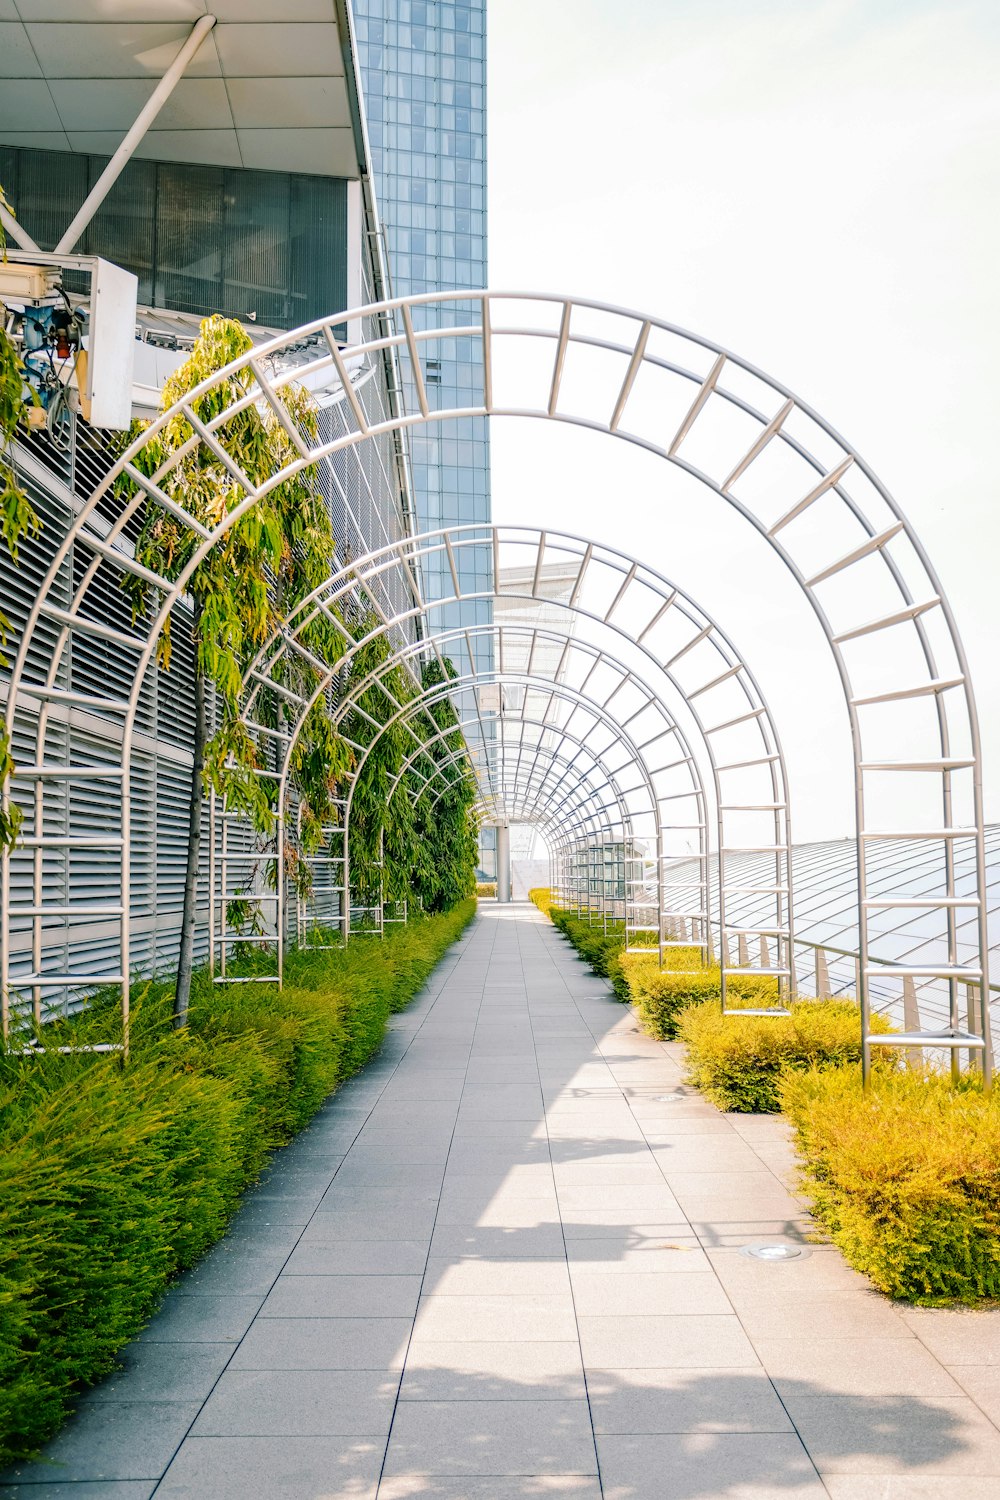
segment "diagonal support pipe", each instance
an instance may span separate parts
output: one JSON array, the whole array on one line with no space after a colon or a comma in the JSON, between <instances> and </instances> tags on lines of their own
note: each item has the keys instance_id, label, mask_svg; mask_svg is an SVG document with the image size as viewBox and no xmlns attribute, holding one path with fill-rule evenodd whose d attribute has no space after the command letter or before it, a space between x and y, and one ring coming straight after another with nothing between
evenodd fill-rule
<instances>
[{"instance_id":1,"label":"diagonal support pipe","mask_svg":"<svg viewBox=\"0 0 1000 1500\"><path fill-rule=\"evenodd\" d=\"M208 34L216 24L216 16L206 14L197 21L174 59L85 200L75 217L55 248L55 254L62 255L71 253L130 159L152 123Z\"/></svg>"}]
</instances>

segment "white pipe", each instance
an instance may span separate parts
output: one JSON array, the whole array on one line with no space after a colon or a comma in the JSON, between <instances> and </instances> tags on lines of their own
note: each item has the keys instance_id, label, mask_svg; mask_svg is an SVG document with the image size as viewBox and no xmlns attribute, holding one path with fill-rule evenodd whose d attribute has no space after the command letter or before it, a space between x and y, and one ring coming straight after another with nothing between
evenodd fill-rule
<instances>
[{"instance_id":1,"label":"white pipe","mask_svg":"<svg viewBox=\"0 0 1000 1500\"><path fill-rule=\"evenodd\" d=\"M55 255L70 254L90 223L155 118L216 22L215 15L205 15L196 22L181 48L92 189L72 222L55 248Z\"/></svg>"},{"instance_id":2,"label":"white pipe","mask_svg":"<svg viewBox=\"0 0 1000 1500\"><path fill-rule=\"evenodd\" d=\"M497 901L508 904L511 900L511 877L510 834L509 825L497 825L496 830L497 874Z\"/></svg>"},{"instance_id":3,"label":"white pipe","mask_svg":"<svg viewBox=\"0 0 1000 1500\"><path fill-rule=\"evenodd\" d=\"M7 209L0 203L0 220L7 235L14 240L25 251L37 253L43 253L38 245Z\"/></svg>"}]
</instances>

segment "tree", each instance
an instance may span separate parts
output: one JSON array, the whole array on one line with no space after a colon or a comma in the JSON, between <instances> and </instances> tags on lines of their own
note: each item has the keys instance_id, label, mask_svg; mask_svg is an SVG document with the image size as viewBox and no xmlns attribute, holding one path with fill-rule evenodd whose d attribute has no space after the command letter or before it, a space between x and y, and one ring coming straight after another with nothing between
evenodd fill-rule
<instances>
[{"instance_id":1,"label":"tree","mask_svg":"<svg viewBox=\"0 0 1000 1500\"><path fill-rule=\"evenodd\" d=\"M264 834L273 830L277 813L275 780L263 777L257 745L240 719L244 669L253 655L300 600L329 573L335 547L329 516L312 468L303 467L282 480L234 522L198 564L186 585L192 604L191 630L195 647L194 700L195 722L184 892L174 1008L174 1025L187 1024L194 955L202 818L206 787L215 787ZM215 528L246 499L246 491L210 447L199 440L184 413L174 415L136 454L132 463L148 477L174 462L158 480L161 490L204 526ZM256 488L300 456L274 409L254 396L253 372L246 365L220 380L190 404L195 417L205 425L224 418L213 430L226 451ZM308 809L307 825L324 819L337 779L347 764L346 748L334 733L321 698L308 717L293 758L292 773ZM251 341L239 322L214 315L204 321L189 358L165 384L161 404L166 412L208 377L250 351ZM168 580L178 578L202 542L197 533L149 498L136 545L136 559ZM279 396L288 417L307 440L316 438L316 414L305 391L288 385ZM305 660L286 651L272 678L311 696L320 676ZM344 648L335 630L322 618L308 627L323 659L331 659ZM123 581L137 619L151 608L150 586L129 574ZM287 711L280 694L262 690L259 721L278 727ZM168 616L157 648L160 667L170 670L172 622ZM209 738L208 685L215 687L219 724ZM134 491L135 482L125 477L123 490Z\"/></svg>"}]
</instances>

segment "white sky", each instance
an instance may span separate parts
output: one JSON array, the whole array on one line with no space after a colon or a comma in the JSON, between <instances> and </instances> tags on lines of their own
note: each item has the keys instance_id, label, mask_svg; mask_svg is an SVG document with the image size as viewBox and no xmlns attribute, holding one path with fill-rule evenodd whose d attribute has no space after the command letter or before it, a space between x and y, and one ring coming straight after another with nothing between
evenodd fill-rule
<instances>
[{"instance_id":1,"label":"white sky","mask_svg":"<svg viewBox=\"0 0 1000 1500\"><path fill-rule=\"evenodd\" d=\"M1000 819L1000 704L996 678L998 586L997 390L1000 120L1000 4L991 0L617 0L493 0L490 9L490 286L574 293L636 308L718 340L796 390L852 442L902 503L942 575L970 652L986 737L988 816ZM494 423L493 494L496 521L542 521L607 540L673 577L720 617L765 685L795 771L797 839L846 834L851 814L842 707L829 705L834 683L828 652L800 597L777 582L764 545L735 517L722 532L717 507L701 513L662 463L613 442L539 424Z\"/></svg>"}]
</instances>

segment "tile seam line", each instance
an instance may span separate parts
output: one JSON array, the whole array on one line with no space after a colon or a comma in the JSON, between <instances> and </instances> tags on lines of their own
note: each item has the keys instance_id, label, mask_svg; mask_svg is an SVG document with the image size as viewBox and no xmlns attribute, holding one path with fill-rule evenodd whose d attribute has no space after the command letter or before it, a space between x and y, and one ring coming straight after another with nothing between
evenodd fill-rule
<instances>
[{"instance_id":1,"label":"tile seam line","mask_svg":"<svg viewBox=\"0 0 1000 1500\"><path fill-rule=\"evenodd\" d=\"M299 1233L280 1266L262 1299L257 1311L248 1327L236 1342L225 1365L216 1378L200 1404L197 1412L181 1437L160 1474L156 1479L153 1489L150 1494L149 1500L155 1500L155 1496L184 1444L193 1434L193 1429L206 1405L214 1394L222 1378L230 1369L233 1360L239 1351L250 1330L257 1322L264 1304L282 1275L291 1257L299 1246L306 1230L310 1225L319 1209L319 1203L304 1225L291 1227L299 1227ZM419 1034L427 1018L436 1004L441 992L440 989L430 997L430 1004L426 1006L425 1012L420 1016L420 1022L409 1037L403 1050L383 1084L375 1100L366 1112L364 1120L360 1124L348 1147L330 1178L330 1182L323 1196L333 1182L357 1141L358 1137L361 1133L381 1098L389 1082L395 1075L407 1054L413 1042ZM401 1366L399 1383L397 1385L397 1400L399 1386L402 1380L402 1368ZM339 1092L335 1089L328 1097L332 1099ZM360 1074L355 1076L360 1076L365 1072L364 1067ZM292 1145L291 1141L286 1145ZM419 997L415 996L414 1001ZM461 937L456 941L461 941Z\"/></svg>"},{"instance_id":2,"label":"tile seam line","mask_svg":"<svg viewBox=\"0 0 1000 1500\"><path fill-rule=\"evenodd\" d=\"M584 1361L576 1293L571 1272L562 1206L556 1185L556 1202L568 1281L579 1355L599 1493L603 1497L605 1493L586 1363ZM553 964L567 998L593 1040L595 1050L599 1051L596 1040L566 982L559 965ZM542 1091L543 1120L551 1165L551 1141L549 1136L548 1107ZM528 1011L536 1068L538 1070L537 1046L530 1006ZM519 931L518 936L518 950L521 957L523 975L523 957ZM543 946L547 946L540 930Z\"/></svg>"},{"instance_id":3,"label":"tile seam line","mask_svg":"<svg viewBox=\"0 0 1000 1500\"><path fill-rule=\"evenodd\" d=\"M454 1120L440 1185L434 1219L427 1238L427 1249L417 1302L399 1371L399 1376L372 1500L377 1500L384 1476L392 1435L400 1405L401 1393L416 1323L420 1313L420 1304L436 1230L448 1164L454 1144L459 1119L485 996L486 984L496 942L495 929L489 947L489 958L484 968L483 977L476 1013L476 1024L469 1039L462 1091L456 1103ZM483 920L477 912L467 932L471 937ZM440 990L429 1008L428 1014L433 1010L441 996ZM461 955L454 965L455 970L459 967Z\"/></svg>"}]
</instances>

